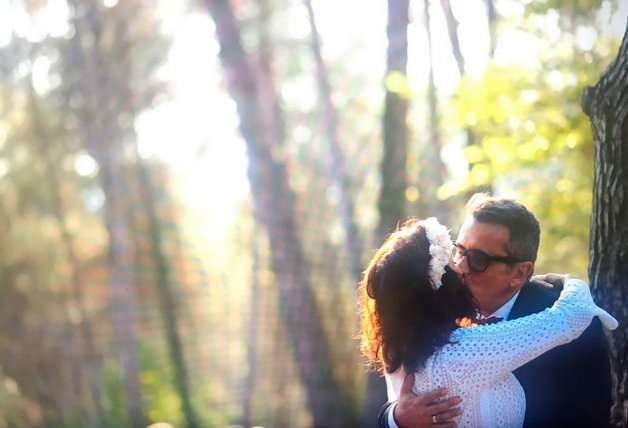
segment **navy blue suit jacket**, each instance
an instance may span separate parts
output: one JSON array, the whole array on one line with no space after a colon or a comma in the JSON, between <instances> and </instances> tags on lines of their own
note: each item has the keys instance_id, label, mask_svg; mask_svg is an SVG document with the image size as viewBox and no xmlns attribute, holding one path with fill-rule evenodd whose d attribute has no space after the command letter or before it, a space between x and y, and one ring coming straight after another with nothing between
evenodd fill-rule
<instances>
[{"instance_id":1,"label":"navy blue suit jacket","mask_svg":"<svg viewBox=\"0 0 628 428\"><path fill-rule=\"evenodd\" d=\"M608 349L599 319L595 318L592 323L579 338L567 344L556 347L519 368L513 372L523 387L526 398L526 408L524 428L559 428L563 427L580 428L609 428L611 397L611 382ZM539 312L551 306L558 297L558 293L528 282L521 290L510 313L509 320ZM391 403L387 403L382 409L378 417L379 427L388 428L387 418Z\"/></svg>"},{"instance_id":2,"label":"navy blue suit jacket","mask_svg":"<svg viewBox=\"0 0 628 428\"><path fill-rule=\"evenodd\" d=\"M524 365L513 372L523 387L526 397L526 409L524 428L548 427L582 427L601 428L609 426L611 399L611 380L608 347L599 319L595 317L591 324L579 338L567 344L555 348ZM522 288L508 319L514 319L544 310L552 305L558 297L558 293L530 283Z\"/></svg>"}]
</instances>

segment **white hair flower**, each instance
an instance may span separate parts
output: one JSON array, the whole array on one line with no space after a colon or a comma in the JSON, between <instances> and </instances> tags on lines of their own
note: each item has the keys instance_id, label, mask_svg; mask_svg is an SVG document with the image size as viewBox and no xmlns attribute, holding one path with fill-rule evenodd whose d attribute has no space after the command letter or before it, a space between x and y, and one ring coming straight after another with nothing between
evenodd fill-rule
<instances>
[{"instance_id":1,"label":"white hair flower","mask_svg":"<svg viewBox=\"0 0 628 428\"><path fill-rule=\"evenodd\" d=\"M422 222L428 239L430 244L429 251L431 258L428 269L428 274L433 289L438 290L442 284L441 279L449 262L451 251L453 245L447 228L439 223L435 217L430 217Z\"/></svg>"}]
</instances>

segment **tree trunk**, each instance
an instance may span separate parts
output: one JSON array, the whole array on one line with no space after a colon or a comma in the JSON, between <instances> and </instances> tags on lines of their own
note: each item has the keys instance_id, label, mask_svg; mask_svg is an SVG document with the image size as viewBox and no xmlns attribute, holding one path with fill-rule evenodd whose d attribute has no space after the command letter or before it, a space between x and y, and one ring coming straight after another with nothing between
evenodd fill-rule
<instances>
[{"instance_id":1,"label":"tree trunk","mask_svg":"<svg viewBox=\"0 0 628 428\"><path fill-rule=\"evenodd\" d=\"M387 35L388 39L385 107L383 122L383 157L381 165L381 185L378 206L380 216L377 231L377 242L381 242L385 236L400 222L405 220L407 176L408 136L407 115L409 102L406 94L389 84L393 78L407 82L407 77L409 5L409 0L388 0ZM377 415L380 408L387 400L385 380L378 374L368 371L366 391L362 416L362 427L377 427Z\"/></svg>"},{"instance_id":2,"label":"tree trunk","mask_svg":"<svg viewBox=\"0 0 628 428\"><path fill-rule=\"evenodd\" d=\"M383 139L384 151L381 166L381 186L378 204L380 217L377 233L379 241L401 220L405 218L406 200L405 193L407 185L406 169L408 145L408 129L407 122L408 100L406 93L394 90L388 83L386 87L385 110L383 121ZM407 80L406 73L408 55L407 50L407 35L409 4L409 0L389 0L387 30L388 41L387 56L387 73L386 80L394 78Z\"/></svg>"},{"instance_id":3,"label":"tree trunk","mask_svg":"<svg viewBox=\"0 0 628 428\"><path fill-rule=\"evenodd\" d=\"M84 294L88 291L81 277L80 270L80 260L75 249L74 239L67 225L66 209L61 194L61 181L55 168L49 141L50 137L47 132L34 90L31 85L29 89L31 101L31 109L33 120L33 128L39 143L46 170L47 183L49 187L54 215L61 233L61 242L67 259L72 287L72 304L79 315L79 333L76 340L76 351L78 355L78 360L75 364L80 376L78 388L80 394L78 398L82 407L85 411L86 425L92 427L101 427L104 420L105 412L102 406L101 375L101 358L94 342L94 336L91 321L86 309ZM89 393L87 397L82 394L83 383L87 383Z\"/></svg>"},{"instance_id":4,"label":"tree trunk","mask_svg":"<svg viewBox=\"0 0 628 428\"><path fill-rule=\"evenodd\" d=\"M466 65L464 57L461 51L458 33L459 22L455 18L451 4L451 0L441 0L441 4L447 25L449 38L457 65L461 80L465 75L465 69ZM492 0L487 0L487 15L490 37L489 56L492 57L494 50L494 30L496 14ZM464 131L466 135L466 143L467 147L480 144L481 140L473 131L471 127L467 127ZM466 192L467 198L477 192L492 192L492 185L489 183L483 186L473 187ZM473 162L469 166L470 171L473 167Z\"/></svg>"},{"instance_id":5,"label":"tree trunk","mask_svg":"<svg viewBox=\"0 0 628 428\"><path fill-rule=\"evenodd\" d=\"M628 27L616 60L603 74L596 85L585 89L582 102L585 113L590 117L595 147L595 169L589 252L590 258L589 275L594 295L598 304L606 309L619 320L619 328L612 332L607 332L610 353L614 403L611 409L611 424L616 427L628 427L628 245L628 150Z\"/></svg>"},{"instance_id":6,"label":"tree trunk","mask_svg":"<svg viewBox=\"0 0 628 428\"><path fill-rule=\"evenodd\" d=\"M105 197L104 216L109 238L109 282L111 315L117 353L123 374L123 381L130 427L136 428L145 427L139 374L140 368L137 345L135 297L133 289L134 273L134 251L125 203L127 188L125 177L127 173L123 152L116 137L117 121L117 112L111 111L110 85L105 56L101 50L102 20L98 4L73 0L72 5L75 13L73 23L75 30L72 44L77 66L84 71L82 78L76 82L78 93L83 97L85 104L79 115L82 134L87 150L98 163L101 186ZM92 41L88 44L82 42L84 37Z\"/></svg>"},{"instance_id":7,"label":"tree trunk","mask_svg":"<svg viewBox=\"0 0 628 428\"><path fill-rule=\"evenodd\" d=\"M249 427L254 426L254 416L253 399L254 393L257 383L257 373L259 369L257 357L258 349L258 340L260 317L259 311L260 299L260 259L259 240L256 236L252 236L251 243L252 262L251 283L250 310L247 328L247 360L248 372L244 382L245 388L243 394L243 412L242 423L244 427Z\"/></svg>"},{"instance_id":8,"label":"tree trunk","mask_svg":"<svg viewBox=\"0 0 628 428\"><path fill-rule=\"evenodd\" d=\"M240 34L235 17L227 0L206 0L206 4L216 26L216 33L221 48L220 55L226 78L228 90L236 103L240 119L240 131L246 143L249 162L248 175L252 190L255 217L266 229L272 250L271 261L279 290L280 308L292 346L293 355L306 392L308 406L311 412L314 426L355 426L353 401L336 379L333 372L331 354L309 279L309 270L302 249L295 219L295 196L289 185L286 166L282 158L282 148L276 144L276 127L268 128L268 112L264 110L264 82L255 71L242 47Z\"/></svg>"},{"instance_id":9,"label":"tree trunk","mask_svg":"<svg viewBox=\"0 0 628 428\"><path fill-rule=\"evenodd\" d=\"M156 289L168 347L169 356L173 367L174 381L175 388L181 400L181 409L188 428L200 428L201 424L193 404L189 375L185 359L185 349L179 329L179 322L177 316L177 304L172 288L172 280L171 265L164 249L164 239L161 222L158 216L158 197L156 193L157 187L152 183L149 164L141 159L139 153L137 136L134 130L128 132L133 142L133 148L135 152L133 170L138 179L139 195L143 213L147 221L148 236L150 243L150 252L152 265L155 269ZM129 94L133 93L134 88L129 86L129 81L134 72L131 55L131 37L128 33L128 27L120 26L116 43L116 50L120 59L119 66L123 74L127 79L118 81L119 88L117 89L120 94ZM132 99L125 103L134 118L139 112Z\"/></svg>"},{"instance_id":10,"label":"tree trunk","mask_svg":"<svg viewBox=\"0 0 628 428\"><path fill-rule=\"evenodd\" d=\"M489 31L489 57L493 59L496 45L496 38L497 14L494 3L494 0L486 0L487 15Z\"/></svg>"},{"instance_id":11,"label":"tree trunk","mask_svg":"<svg viewBox=\"0 0 628 428\"><path fill-rule=\"evenodd\" d=\"M424 9L425 23L428 46L429 69L427 98L428 96L428 141L424 144L419 158L423 167L419 175L419 181L420 191L418 212L414 213L420 217L436 216L444 224L450 224L450 211L447 207L447 201L439 201L437 195L439 187L443 185L446 177L446 167L440 156L441 148L441 138L437 89L434 76L433 45L431 27L430 0L424 0ZM456 54L456 46L460 57L456 56L456 61L464 61L458 47L457 34L452 43ZM449 6L449 11L453 20L453 15ZM464 63L459 65L464 71ZM446 1L446 7L450 4Z\"/></svg>"},{"instance_id":12,"label":"tree trunk","mask_svg":"<svg viewBox=\"0 0 628 428\"><path fill-rule=\"evenodd\" d=\"M459 24L454 15L451 5L451 0L441 0L441 6L446 20L448 31L449 39L452 47L452 51L458 67L459 73L461 77L465 74L465 60L460 48L459 38L457 33ZM426 16L430 15L428 10Z\"/></svg>"},{"instance_id":13,"label":"tree trunk","mask_svg":"<svg viewBox=\"0 0 628 428\"><path fill-rule=\"evenodd\" d=\"M169 262L164 252L164 245L160 223L157 214L158 210L154 188L150 178L148 168L137 155L135 169L139 179L139 185L142 207L147 218L152 260L156 269L157 293L159 297L160 309L164 324L170 357L174 369L175 387L181 399L182 411L188 428L200 428L201 424L193 405L189 378L184 356L184 348L179 331L177 317L177 305L172 291L170 267Z\"/></svg>"},{"instance_id":14,"label":"tree trunk","mask_svg":"<svg viewBox=\"0 0 628 428\"><path fill-rule=\"evenodd\" d=\"M331 178L331 182L340 192L340 213L345 231L345 245L349 252L350 266L356 288L363 268L362 259L363 246L358 225L355 219L355 206L351 188L350 178L347 172L346 160L338 140L337 112L332 99L332 93L326 66L322 56L320 39L311 0L303 0L307 10L311 28L311 46L316 64L316 74L319 87L319 95L321 99L322 119L325 137L329 146L327 151L328 155L328 171Z\"/></svg>"}]
</instances>

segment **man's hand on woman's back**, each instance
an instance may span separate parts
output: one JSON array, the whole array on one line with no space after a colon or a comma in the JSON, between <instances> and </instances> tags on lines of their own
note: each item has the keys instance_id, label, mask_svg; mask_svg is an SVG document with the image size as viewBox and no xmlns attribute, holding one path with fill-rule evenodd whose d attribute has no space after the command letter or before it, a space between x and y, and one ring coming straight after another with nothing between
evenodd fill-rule
<instances>
[{"instance_id":1,"label":"man's hand on woman's back","mask_svg":"<svg viewBox=\"0 0 628 428\"><path fill-rule=\"evenodd\" d=\"M458 406L462 400L458 397L453 397L443 400L447 394L447 390L443 388L424 394L420 395L415 394L412 389L415 379L414 373L409 373L405 378L400 391L399 399L393 411L393 416L397 425L402 428L445 427L457 427L454 418L462 414L462 410Z\"/></svg>"}]
</instances>

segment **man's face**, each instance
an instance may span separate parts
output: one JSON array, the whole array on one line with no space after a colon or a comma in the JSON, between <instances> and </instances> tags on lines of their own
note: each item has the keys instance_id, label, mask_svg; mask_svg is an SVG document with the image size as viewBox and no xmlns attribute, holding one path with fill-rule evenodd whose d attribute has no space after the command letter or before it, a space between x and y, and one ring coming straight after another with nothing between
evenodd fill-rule
<instances>
[{"instance_id":1,"label":"man's face","mask_svg":"<svg viewBox=\"0 0 628 428\"><path fill-rule=\"evenodd\" d=\"M469 268L467 258L465 257L459 262L458 267L464 282L478 301L482 312L486 315L491 313L507 302L521 287L525 282L518 279L517 269L502 262L491 262L484 272L475 272ZM509 256L505 248L510 238L509 230L504 226L478 222L470 215L462 225L456 243L468 250L481 250L491 256Z\"/></svg>"}]
</instances>

